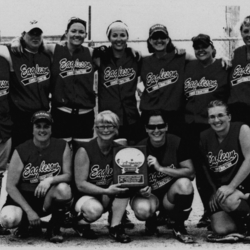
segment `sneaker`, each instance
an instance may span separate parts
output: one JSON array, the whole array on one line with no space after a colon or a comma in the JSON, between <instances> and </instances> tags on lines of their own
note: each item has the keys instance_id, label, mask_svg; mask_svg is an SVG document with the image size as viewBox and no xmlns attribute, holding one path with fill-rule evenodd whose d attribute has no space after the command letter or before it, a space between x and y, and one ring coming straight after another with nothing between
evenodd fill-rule
<instances>
[{"instance_id":1,"label":"sneaker","mask_svg":"<svg viewBox=\"0 0 250 250\"><path fill-rule=\"evenodd\" d=\"M17 228L14 232L15 233L13 233L15 237L20 238L28 238L30 236L29 231L29 223L26 217L23 217L21 221L21 222Z\"/></svg>"},{"instance_id":2,"label":"sneaker","mask_svg":"<svg viewBox=\"0 0 250 250\"><path fill-rule=\"evenodd\" d=\"M9 235L11 233L8 229L4 228L0 225L0 235Z\"/></svg>"},{"instance_id":3,"label":"sneaker","mask_svg":"<svg viewBox=\"0 0 250 250\"><path fill-rule=\"evenodd\" d=\"M118 242L123 243L127 243L131 242L131 240L129 236L125 233L124 227L120 224L121 225L118 225L114 227L110 227L109 230L109 236L114 239Z\"/></svg>"},{"instance_id":4,"label":"sneaker","mask_svg":"<svg viewBox=\"0 0 250 250\"><path fill-rule=\"evenodd\" d=\"M226 235L220 236L222 235L218 235L214 233L210 234L207 235L207 240L208 242L225 243L231 243L238 242L244 239L245 238L244 235L238 233L234 233Z\"/></svg>"},{"instance_id":5,"label":"sneaker","mask_svg":"<svg viewBox=\"0 0 250 250\"><path fill-rule=\"evenodd\" d=\"M182 223L175 223L173 226L173 233L177 240L178 240L183 243L195 243L195 240L189 235L188 234L185 227L184 222Z\"/></svg>"},{"instance_id":6,"label":"sneaker","mask_svg":"<svg viewBox=\"0 0 250 250\"><path fill-rule=\"evenodd\" d=\"M129 216L128 218L129 212L126 210L122 218L121 222L124 227L129 229L133 229L135 225L132 222L129 218Z\"/></svg>"},{"instance_id":7,"label":"sneaker","mask_svg":"<svg viewBox=\"0 0 250 250\"><path fill-rule=\"evenodd\" d=\"M63 237L60 230L60 225L59 227L56 223L56 220L53 220L53 215L48 224L48 225L46 234L48 239L49 239L50 242L55 243L59 243L63 242Z\"/></svg>"},{"instance_id":8,"label":"sneaker","mask_svg":"<svg viewBox=\"0 0 250 250\"><path fill-rule=\"evenodd\" d=\"M204 212L204 213L198 223L197 222L197 227L200 228L205 227L209 227L211 223L211 221L209 217L207 212Z\"/></svg>"},{"instance_id":9,"label":"sneaker","mask_svg":"<svg viewBox=\"0 0 250 250\"><path fill-rule=\"evenodd\" d=\"M97 239L98 237L98 236L95 231L90 228L90 225L75 225L72 227L77 234L81 237L88 239Z\"/></svg>"}]
</instances>

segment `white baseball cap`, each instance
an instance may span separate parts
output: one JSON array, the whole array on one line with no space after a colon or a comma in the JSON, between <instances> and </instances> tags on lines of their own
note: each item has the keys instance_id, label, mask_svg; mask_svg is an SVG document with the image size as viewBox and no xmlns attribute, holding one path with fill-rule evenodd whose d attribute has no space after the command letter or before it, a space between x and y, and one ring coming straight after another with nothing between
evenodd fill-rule
<instances>
[{"instance_id":1,"label":"white baseball cap","mask_svg":"<svg viewBox=\"0 0 250 250\"><path fill-rule=\"evenodd\" d=\"M34 29L39 29L43 34L43 27L40 21L34 20L27 22L25 26L23 31L25 31L27 33Z\"/></svg>"}]
</instances>

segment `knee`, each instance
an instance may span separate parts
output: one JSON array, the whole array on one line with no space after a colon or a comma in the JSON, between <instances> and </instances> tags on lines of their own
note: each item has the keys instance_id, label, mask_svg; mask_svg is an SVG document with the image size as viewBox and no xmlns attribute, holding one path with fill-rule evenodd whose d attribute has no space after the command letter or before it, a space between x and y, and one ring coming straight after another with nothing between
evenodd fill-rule
<instances>
[{"instance_id":1,"label":"knee","mask_svg":"<svg viewBox=\"0 0 250 250\"><path fill-rule=\"evenodd\" d=\"M224 202L219 204L222 209L226 212L230 212L234 211L237 206L238 208L239 203L240 205L241 200L236 197L237 196L231 195L229 196L228 196Z\"/></svg>"},{"instance_id":2,"label":"knee","mask_svg":"<svg viewBox=\"0 0 250 250\"><path fill-rule=\"evenodd\" d=\"M16 227L20 224L22 217L22 212L20 211L14 212L14 210L10 209L7 208L9 207L4 207L1 212L0 219L1 225L5 228L11 229Z\"/></svg>"},{"instance_id":3,"label":"knee","mask_svg":"<svg viewBox=\"0 0 250 250\"><path fill-rule=\"evenodd\" d=\"M56 189L56 198L62 200L70 200L72 198L72 194L70 186L66 183L61 183L57 185L55 189Z\"/></svg>"},{"instance_id":4,"label":"knee","mask_svg":"<svg viewBox=\"0 0 250 250\"><path fill-rule=\"evenodd\" d=\"M151 217L154 212L150 205L151 204L148 204L144 202L139 202L135 204L133 208L134 214L135 212L135 216L138 220L142 221L146 221L145 220Z\"/></svg>"},{"instance_id":5,"label":"knee","mask_svg":"<svg viewBox=\"0 0 250 250\"><path fill-rule=\"evenodd\" d=\"M237 231L237 229L236 225L232 224L232 223L225 225L226 224L211 223L212 230L217 234L220 235L226 235Z\"/></svg>"},{"instance_id":6,"label":"knee","mask_svg":"<svg viewBox=\"0 0 250 250\"><path fill-rule=\"evenodd\" d=\"M96 204L94 205L86 206L83 208L81 208L81 211L88 222L93 222L97 220L102 216L103 212L103 208L100 204Z\"/></svg>"},{"instance_id":7,"label":"knee","mask_svg":"<svg viewBox=\"0 0 250 250\"><path fill-rule=\"evenodd\" d=\"M192 183L188 178L181 178L176 181L177 187L178 190L180 194L192 194L194 191Z\"/></svg>"}]
</instances>

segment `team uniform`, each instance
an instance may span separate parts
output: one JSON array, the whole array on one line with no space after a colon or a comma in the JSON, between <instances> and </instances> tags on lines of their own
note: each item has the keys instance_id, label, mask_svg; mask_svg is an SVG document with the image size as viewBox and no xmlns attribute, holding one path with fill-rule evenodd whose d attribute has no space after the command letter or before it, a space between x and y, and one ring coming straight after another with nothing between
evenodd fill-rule
<instances>
[{"instance_id":1,"label":"team uniform","mask_svg":"<svg viewBox=\"0 0 250 250\"><path fill-rule=\"evenodd\" d=\"M95 95L93 87L94 76L94 72L92 58L88 48L81 46L71 55L66 45L56 45L55 48L52 66L52 114L54 119L53 130L54 137L67 138L71 137L76 138L89 138L93 137L94 110L95 104Z\"/></svg>"},{"instance_id":2,"label":"team uniform","mask_svg":"<svg viewBox=\"0 0 250 250\"><path fill-rule=\"evenodd\" d=\"M185 121L187 126L186 131L187 140L191 143L193 150L193 155L192 159L196 170L196 181L197 187L206 210L208 205L207 184L204 180L204 175L202 170L201 172L201 158L199 154L199 141L201 132L209 128L209 125L207 121L207 107L210 101L215 100L222 100L226 102L228 98L230 86L228 80L228 72L221 66L221 59L215 59L214 63L206 67L205 67L197 60L189 62L185 69L184 92L186 100L185 109Z\"/></svg>"},{"instance_id":3,"label":"team uniform","mask_svg":"<svg viewBox=\"0 0 250 250\"><path fill-rule=\"evenodd\" d=\"M0 57L0 111L0 175L1 175L1 171L5 171L11 148L11 135L12 123L10 114L9 101L8 99L9 95L9 65L7 61L2 57ZM0 191L1 189L1 177L0 178Z\"/></svg>"},{"instance_id":4,"label":"team uniform","mask_svg":"<svg viewBox=\"0 0 250 250\"><path fill-rule=\"evenodd\" d=\"M166 167L175 168L179 168L179 163L186 160L190 159L189 151L184 142L178 137L174 135L170 134L166 134L166 143L162 146L157 148L153 146L148 138L140 142L139 145L146 145L147 149L147 155L151 155L155 157L161 166ZM176 179L166 174L158 172L152 166L148 170L148 177L149 185L152 189L152 193L158 197L160 202L162 202L164 196L173 183Z\"/></svg>"},{"instance_id":5,"label":"team uniform","mask_svg":"<svg viewBox=\"0 0 250 250\"><path fill-rule=\"evenodd\" d=\"M122 57L118 59L114 57L111 47L108 47L106 52L100 55L100 66L98 70L98 111L100 112L105 110L109 110L113 112L118 116L120 120L119 137L128 139L129 143L131 141L137 142L141 140L143 135L141 135L144 130L140 122L140 118L137 106L137 101L135 96L137 84L137 79L139 74L141 62L136 58L133 55L130 49L126 48Z\"/></svg>"},{"instance_id":6,"label":"team uniform","mask_svg":"<svg viewBox=\"0 0 250 250\"><path fill-rule=\"evenodd\" d=\"M49 110L49 106L50 76L51 78L50 69L50 58L47 54L43 52L31 53L24 49L23 55L14 55L9 48L9 51L12 61L14 71L10 73L10 106L11 116L13 123L12 138L13 148L31 138L32 136L32 127L31 118L34 113L39 110Z\"/></svg>"},{"instance_id":7,"label":"team uniform","mask_svg":"<svg viewBox=\"0 0 250 250\"><path fill-rule=\"evenodd\" d=\"M63 162L63 156L66 145L66 142L63 140L51 138L49 146L43 149L39 149L39 148L35 146L33 140L29 140L22 144L17 147L16 149L24 167L22 171L21 176L19 183L17 187L28 203L40 216L44 213L43 208L44 198L37 198L34 196L34 192L40 181L41 181L51 176L56 176L62 174ZM7 200L4 206L12 205L19 206L8 194Z\"/></svg>"},{"instance_id":8,"label":"team uniform","mask_svg":"<svg viewBox=\"0 0 250 250\"><path fill-rule=\"evenodd\" d=\"M142 65L141 74L141 78L144 84L145 88L141 97L140 108L141 111L161 109L167 111L169 120L168 124L169 126L169 131L172 133L180 133L183 122L182 107L183 109L183 80L184 70L186 62L185 59L185 55L176 55L174 50L173 52L169 53L158 59L154 54L143 58Z\"/></svg>"},{"instance_id":9,"label":"team uniform","mask_svg":"<svg viewBox=\"0 0 250 250\"><path fill-rule=\"evenodd\" d=\"M206 160L206 166L208 169L211 176L212 180L215 185L217 189L224 185L228 185L235 176L242 164L244 160L244 158L239 141L239 137L241 126L244 124L237 122L232 122L228 133L224 140L220 144L216 134L211 128L201 133L201 147L204 157ZM250 178L249 176L236 188L245 193L250 193Z\"/></svg>"},{"instance_id":10,"label":"team uniform","mask_svg":"<svg viewBox=\"0 0 250 250\"><path fill-rule=\"evenodd\" d=\"M234 57L232 61L232 67L230 77L230 84L231 88L229 102L229 106L231 110L232 116L233 121L241 121L249 125L250 125L250 99L249 101L250 90L249 86L250 82L250 62L247 58L247 46L243 45L234 51Z\"/></svg>"}]
</instances>

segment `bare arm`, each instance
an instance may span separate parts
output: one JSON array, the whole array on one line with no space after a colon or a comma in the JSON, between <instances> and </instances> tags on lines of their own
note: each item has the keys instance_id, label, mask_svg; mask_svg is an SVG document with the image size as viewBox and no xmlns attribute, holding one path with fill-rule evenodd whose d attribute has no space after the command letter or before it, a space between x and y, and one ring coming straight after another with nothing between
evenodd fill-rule
<instances>
[{"instance_id":1,"label":"bare arm","mask_svg":"<svg viewBox=\"0 0 250 250\"><path fill-rule=\"evenodd\" d=\"M121 185L119 184L112 185L107 188L103 188L93 184L87 181L89 173L89 158L85 149L83 148L79 148L76 154L75 159L75 172L74 170L75 176L75 181L77 189L81 192L86 194L93 195L105 195L103 194L110 195L122 193L123 193L129 189L125 188L120 188Z\"/></svg>"},{"instance_id":2,"label":"bare arm","mask_svg":"<svg viewBox=\"0 0 250 250\"><path fill-rule=\"evenodd\" d=\"M70 149L68 145L68 143L66 143L65 149L62 157L63 159L62 170L62 174L56 176L52 176L48 177L42 181L40 182L35 191L34 195L38 197L38 198L41 197L45 196L47 192L52 185L58 184L64 182L64 183L68 183L72 180L72 176L71 161L72 157Z\"/></svg>"},{"instance_id":3,"label":"bare arm","mask_svg":"<svg viewBox=\"0 0 250 250\"><path fill-rule=\"evenodd\" d=\"M17 151L15 150L11 159L7 177L7 192L10 196L16 203L20 205L20 206L25 212L31 225L39 225L40 223L40 219L36 213L27 202L18 189L17 186L19 182L21 175L24 166Z\"/></svg>"},{"instance_id":4,"label":"bare arm","mask_svg":"<svg viewBox=\"0 0 250 250\"><path fill-rule=\"evenodd\" d=\"M223 202L228 196L232 194L241 183L249 176L250 172L250 128L246 125L242 125L241 129L240 130L239 140L242 152L245 159L244 160L241 166L236 174L229 184L230 185L225 185L219 188L217 192L217 197L218 201Z\"/></svg>"},{"instance_id":5,"label":"bare arm","mask_svg":"<svg viewBox=\"0 0 250 250\"><path fill-rule=\"evenodd\" d=\"M195 173L193 165L191 160L189 159L186 160L179 163L180 167L181 168L173 168L166 166L161 166L156 158L150 155L149 154L147 161L148 159L148 165L154 167L156 171L166 174L172 177L177 178L186 177L192 180L195 176Z\"/></svg>"}]
</instances>

